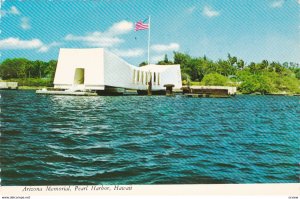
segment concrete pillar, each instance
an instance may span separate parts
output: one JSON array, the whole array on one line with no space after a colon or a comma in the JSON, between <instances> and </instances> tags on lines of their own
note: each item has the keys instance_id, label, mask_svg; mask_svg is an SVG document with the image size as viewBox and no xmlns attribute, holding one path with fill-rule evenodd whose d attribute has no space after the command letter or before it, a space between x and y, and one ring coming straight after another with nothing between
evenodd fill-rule
<instances>
[{"instance_id":1,"label":"concrete pillar","mask_svg":"<svg viewBox=\"0 0 300 199\"><path fill-rule=\"evenodd\" d=\"M166 87L166 95L169 96L173 95L173 89L174 85L172 84L167 84L163 86Z\"/></svg>"},{"instance_id":2,"label":"concrete pillar","mask_svg":"<svg viewBox=\"0 0 300 199\"><path fill-rule=\"evenodd\" d=\"M148 83L148 87L147 91L148 95L152 95L152 76L150 72L150 79L149 77L150 81Z\"/></svg>"}]
</instances>

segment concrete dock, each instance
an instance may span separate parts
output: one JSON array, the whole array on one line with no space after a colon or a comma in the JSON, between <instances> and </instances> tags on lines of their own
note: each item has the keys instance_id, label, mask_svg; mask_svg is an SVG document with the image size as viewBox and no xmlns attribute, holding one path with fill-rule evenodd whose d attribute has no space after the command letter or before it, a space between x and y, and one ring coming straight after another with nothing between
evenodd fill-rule
<instances>
[{"instance_id":1,"label":"concrete dock","mask_svg":"<svg viewBox=\"0 0 300 199\"><path fill-rule=\"evenodd\" d=\"M221 98L228 98L228 97L236 95L237 90L236 87L220 86L184 86L186 87L182 87L183 92L185 96L190 97L202 97Z\"/></svg>"},{"instance_id":2,"label":"concrete dock","mask_svg":"<svg viewBox=\"0 0 300 199\"><path fill-rule=\"evenodd\" d=\"M18 89L18 82L0 82L0 89L9 90L14 90Z\"/></svg>"},{"instance_id":3,"label":"concrete dock","mask_svg":"<svg viewBox=\"0 0 300 199\"><path fill-rule=\"evenodd\" d=\"M186 93L185 95L186 97L199 98L228 98L232 96L229 95L221 95L205 94L200 94Z\"/></svg>"}]
</instances>

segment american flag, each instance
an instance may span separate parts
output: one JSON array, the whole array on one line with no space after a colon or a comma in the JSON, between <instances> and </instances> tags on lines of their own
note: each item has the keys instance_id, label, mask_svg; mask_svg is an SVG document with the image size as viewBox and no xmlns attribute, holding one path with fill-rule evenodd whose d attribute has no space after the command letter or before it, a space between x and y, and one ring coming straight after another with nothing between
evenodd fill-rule
<instances>
[{"instance_id":1,"label":"american flag","mask_svg":"<svg viewBox=\"0 0 300 199\"><path fill-rule=\"evenodd\" d=\"M141 20L137 22L136 21L135 27L135 31L144 30L149 29L149 24L148 23L144 23L147 19L148 20L147 18L145 21L141 21Z\"/></svg>"}]
</instances>

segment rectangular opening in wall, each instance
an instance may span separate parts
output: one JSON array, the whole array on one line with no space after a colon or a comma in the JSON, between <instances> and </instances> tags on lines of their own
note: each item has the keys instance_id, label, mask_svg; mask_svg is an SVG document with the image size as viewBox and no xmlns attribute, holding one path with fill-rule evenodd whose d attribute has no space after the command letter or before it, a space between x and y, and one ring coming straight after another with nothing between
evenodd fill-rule
<instances>
[{"instance_id":1,"label":"rectangular opening in wall","mask_svg":"<svg viewBox=\"0 0 300 199\"><path fill-rule=\"evenodd\" d=\"M84 84L84 68L76 68L75 71L74 80L74 84L78 85L80 84Z\"/></svg>"}]
</instances>

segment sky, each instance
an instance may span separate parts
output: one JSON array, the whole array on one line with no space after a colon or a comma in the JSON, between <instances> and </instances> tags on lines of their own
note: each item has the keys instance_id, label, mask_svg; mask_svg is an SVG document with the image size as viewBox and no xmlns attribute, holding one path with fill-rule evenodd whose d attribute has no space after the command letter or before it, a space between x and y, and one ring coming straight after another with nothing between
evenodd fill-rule
<instances>
[{"instance_id":1,"label":"sky","mask_svg":"<svg viewBox=\"0 0 300 199\"><path fill-rule=\"evenodd\" d=\"M151 16L150 53L150 62L154 63L163 58L166 53L172 61L174 51L178 52L187 53L195 57L204 55L213 60L226 59L228 54L241 58L248 63L252 61L256 62L266 59L270 61L286 62L295 62L300 63L300 0L6 0L2 0L0 30L0 45L1 61L10 58L22 57L32 60L45 60L58 59L59 48L88 48L103 47L118 55L131 64L136 65L147 60L148 30L134 31L135 23L140 20L144 20Z\"/></svg>"}]
</instances>

